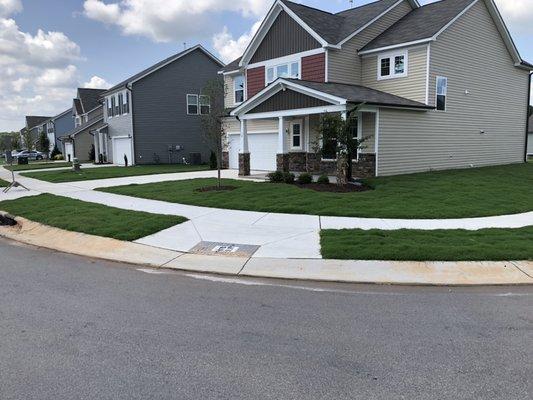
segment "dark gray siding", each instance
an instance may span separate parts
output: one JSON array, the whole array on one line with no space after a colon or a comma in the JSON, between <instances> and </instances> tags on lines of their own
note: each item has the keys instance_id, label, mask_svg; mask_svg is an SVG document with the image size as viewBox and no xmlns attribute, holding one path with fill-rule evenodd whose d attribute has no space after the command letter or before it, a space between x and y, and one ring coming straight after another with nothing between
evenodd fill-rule
<instances>
[{"instance_id":1,"label":"dark gray siding","mask_svg":"<svg viewBox=\"0 0 533 400\"><path fill-rule=\"evenodd\" d=\"M314 38L303 28L290 17L286 12L282 11L278 16L276 20L252 57L251 63L259 62L301 52L315 49L321 47L320 43Z\"/></svg>"},{"instance_id":2,"label":"dark gray siding","mask_svg":"<svg viewBox=\"0 0 533 400\"><path fill-rule=\"evenodd\" d=\"M154 153L158 156L161 163L169 163L169 146L183 145L182 151L172 153L172 163L181 163L184 156L189 159L189 153L202 153L202 162L207 162L210 152L203 139L200 115L187 115L186 94L200 94L208 81L215 79L221 79L217 72L222 67L200 50L196 50L133 84L132 95L135 158L137 164L154 164Z\"/></svg>"},{"instance_id":3,"label":"dark gray siding","mask_svg":"<svg viewBox=\"0 0 533 400\"><path fill-rule=\"evenodd\" d=\"M289 110L322 106L331 105L330 103L290 90L284 90L286 91L281 91L268 99L248 113L259 113L283 110Z\"/></svg>"}]
</instances>

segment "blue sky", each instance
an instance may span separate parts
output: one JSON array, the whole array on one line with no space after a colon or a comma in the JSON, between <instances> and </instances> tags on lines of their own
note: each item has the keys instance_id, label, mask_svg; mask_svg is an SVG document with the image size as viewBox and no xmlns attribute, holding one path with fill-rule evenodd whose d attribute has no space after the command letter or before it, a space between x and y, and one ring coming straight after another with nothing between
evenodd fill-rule
<instances>
[{"instance_id":1,"label":"blue sky","mask_svg":"<svg viewBox=\"0 0 533 400\"><path fill-rule=\"evenodd\" d=\"M69 107L77 86L94 86L103 87L115 83L164 58L183 49L184 41L189 46L200 43L227 61L240 53L252 34L252 28L262 17L271 3L264 0L130 0L129 8L119 0L0 0L0 66L8 65L0 75L0 107L6 111L0 118L0 131L22 128L24 114L51 115ZM496 0L505 18L524 59L533 61L533 13L530 0ZM330 11L339 11L350 7L349 0L303 0L304 4ZM51 55L42 58L42 48L54 47ZM195 7L194 16L183 12L188 7ZM367 4L370 0L355 0L356 5Z\"/></svg>"}]
</instances>

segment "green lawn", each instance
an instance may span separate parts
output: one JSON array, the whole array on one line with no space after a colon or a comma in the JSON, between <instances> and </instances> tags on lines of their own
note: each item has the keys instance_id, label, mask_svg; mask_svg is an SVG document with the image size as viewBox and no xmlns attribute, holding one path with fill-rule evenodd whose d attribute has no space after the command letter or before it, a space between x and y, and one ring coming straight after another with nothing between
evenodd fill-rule
<instances>
[{"instance_id":1,"label":"green lawn","mask_svg":"<svg viewBox=\"0 0 533 400\"><path fill-rule=\"evenodd\" d=\"M4 180L0 179L0 187L6 187L10 184Z\"/></svg>"},{"instance_id":2,"label":"green lawn","mask_svg":"<svg viewBox=\"0 0 533 400\"><path fill-rule=\"evenodd\" d=\"M35 197L28 197L10 201L0 202L0 210L8 212L13 215L20 216L33 221L71 231L81 232L94 235L108 237L126 241L132 241L155 233L186 221L183 217L154 214L120 209L47 194L43 194Z\"/></svg>"},{"instance_id":3,"label":"green lawn","mask_svg":"<svg viewBox=\"0 0 533 400\"><path fill-rule=\"evenodd\" d=\"M209 169L204 165L197 166L183 165L144 165L125 168L119 167L82 168L81 173L76 173L70 170L31 172L23 173L24 176L54 183L79 181L103 179L146 175L201 171Z\"/></svg>"},{"instance_id":4,"label":"green lawn","mask_svg":"<svg viewBox=\"0 0 533 400\"><path fill-rule=\"evenodd\" d=\"M201 179L100 189L106 192L186 204L221 208L256 211L334 216L396 218L450 218L475 217L519 213L533 210L533 163L507 166L425 173L373 179L368 181L375 189L371 191L339 194L318 192L289 185L226 180L223 184L237 186L236 190L225 192L196 192L195 189L216 184L216 179Z\"/></svg>"},{"instance_id":5,"label":"green lawn","mask_svg":"<svg viewBox=\"0 0 533 400\"><path fill-rule=\"evenodd\" d=\"M11 167L12 166L4 166L5 169L17 171L34 170L44 169L61 168L70 167L72 164L68 162L30 162L29 164L23 165L19 165L15 164Z\"/></svg>"},{"instance_id":6,"label":"green lawn","mask_svg":"<svg viewBox=\"0 0 533 400\"><path fill-rule=\"evenodd\" d=\"M417 261L486 261L533 260L533 227L517 229L487 229L476 231L454 230L441 230L433 231L411 230L384 231L380 230L363 231L358 229L350 230L322 230L321 235L321 249L323 257L327 259L372 260Z\"/></svg>"}]
</instances>

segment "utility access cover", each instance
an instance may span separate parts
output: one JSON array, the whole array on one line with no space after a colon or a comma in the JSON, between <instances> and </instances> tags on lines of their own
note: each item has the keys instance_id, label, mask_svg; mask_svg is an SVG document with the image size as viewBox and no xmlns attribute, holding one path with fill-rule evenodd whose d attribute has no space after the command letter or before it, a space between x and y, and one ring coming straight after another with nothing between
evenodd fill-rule
<instances>
[{"instance_id":1,"label":"utility access cover","mask_svg":"<svg viewBox=\"0 0 533 400\"><path fill-rule=\"evenodd\" d=\"M252 245L236 244L225 243L209 242L201 242L189 251L191 253L204 255L219 256L251 257L259 248L259 246Z\"/></svg>"}]
</instances>

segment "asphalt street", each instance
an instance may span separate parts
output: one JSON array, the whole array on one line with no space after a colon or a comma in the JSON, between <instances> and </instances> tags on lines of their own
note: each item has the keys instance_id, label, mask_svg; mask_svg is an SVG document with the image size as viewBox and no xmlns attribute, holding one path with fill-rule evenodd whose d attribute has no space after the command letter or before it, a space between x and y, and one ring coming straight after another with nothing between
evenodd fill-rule
<instances>
[{"instance_id":1,"label":"asphalt street","mask_svg":"<svg viewBox=\"0 0 533 400\"><path fill-rule=\"evenodd\" d=\"M308 283L289 281L248 279L154 270L82 258L21 245L0 239L0 399L203 399L507 399L533 399L533 287L437 288Z\"/></svg>"}]
</instances>

